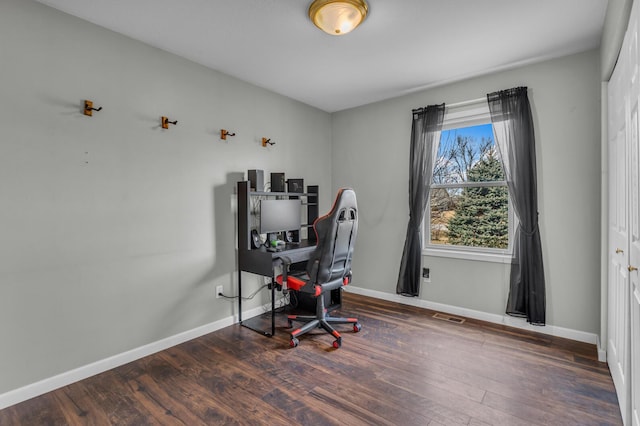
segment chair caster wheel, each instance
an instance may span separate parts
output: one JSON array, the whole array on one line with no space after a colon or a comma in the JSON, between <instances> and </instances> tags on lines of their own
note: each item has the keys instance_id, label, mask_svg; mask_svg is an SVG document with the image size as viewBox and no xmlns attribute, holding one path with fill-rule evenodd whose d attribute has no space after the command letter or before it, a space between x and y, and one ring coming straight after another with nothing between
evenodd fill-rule
<instances>
[{"instance_id":1,"label":"chair caster wheel","mask_svg":"<svg viewBox=\"0 0 640 426\"><path fill-rule=\"evenodd\" d=\"M290 341L290 347L294 348L298 346L299 342L299 340L297 338L293 337Z\"/></svg>"},{"instance_id":2,"label":"chair caster wheel","mask_svg":"<svg viewBox=\"0 0 640 426\"><path fill-rule=\"evenodd\" d=\"M287 328L292 328L293 326L293 324L292 320L288 319L287 322Z\"/></svg>"},{"instance_id":3,"label":"chair caster wheel","mask_svg":"<svg viewBox=\"0 0 640 426\"><path fill-rule=\"evenodd\" d=\"M362 327L360 323L355 323L353 326L353 330L354 332L358 332L361 331Z\"/></svg>"},{"instance_id":4,"label":"chair caster wheel","mask_svg":"<svg viewBox=\"0 0 640 426\"><path fill-rule=\"evenodd\" d=\"M341 341L342 340L338 339L333 342L333 346L336 350L337 349L341 347Z\"/></svg>"}]
</instances>

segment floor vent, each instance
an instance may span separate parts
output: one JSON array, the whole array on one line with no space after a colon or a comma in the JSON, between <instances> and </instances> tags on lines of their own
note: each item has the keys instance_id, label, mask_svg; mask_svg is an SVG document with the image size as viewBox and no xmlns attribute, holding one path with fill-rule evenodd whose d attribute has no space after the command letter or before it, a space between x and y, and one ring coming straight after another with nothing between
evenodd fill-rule
<instances>
[{"instance_id":1,"label":"floor vent","mask_svg":"<svg viewBox=\"0 0 640 426\"><path fill-rule=\"evenodd\" d=\"M435 313L433 316L434 318L443 320L458 324L461 324L465 322L465 319L448 315L448 314L439 313Z\"/></svg>"}]
</instances>

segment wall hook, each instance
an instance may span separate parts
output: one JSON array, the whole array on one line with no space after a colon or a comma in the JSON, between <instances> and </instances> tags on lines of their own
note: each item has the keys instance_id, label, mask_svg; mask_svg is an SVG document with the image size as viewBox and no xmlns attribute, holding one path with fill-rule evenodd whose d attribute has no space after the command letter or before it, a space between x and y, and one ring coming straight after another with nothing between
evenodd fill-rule
<instances>
[{"instance_id":1,"label":"wall hook","mask_svg":"<svg viewBox=\"0 0 640 426\"><path fill-rule=\"evenodd\" d=\"M89 100L85 100L84 103L84 115L91 116L93 111L101 111L102 109L102 107L97 108L93 108L93 102Z\"/></svg>"},{"instance_id":2,"label":"wall hook","mask_svg":"<svg viewBox=\"0 0 640 426\"><path fill-rule=\"evenodd\" d=\"M229 136L234 136L237 134L233 133L232 133L224 129L221 129L220 133L220 137L222 140L226 140L226 137Z\"/></svg>"},{"instance_id":3,"label":"wall hook","mask_svg":"<svg viewBox=\"0 0 640 426\"><path fill-rule=\"evenodd\" d=\"M162 128L164 129L168 129L169 127L168 125L170 124L177 125L178 121L177 120L173 121L170 121L168 117L162 116L161 120Z\"/></svg>"},{"instance_id":4,"label":"wall hook","mask_svg":"<svg viewBox=\"0 0 640 426\"><path fill-rule=\"evenodd\" d=\"M262 140L262 147L267 147L267 144L271 145L275 145L275 142L271 142L271 141L270 137L269 139L263 137Z\"/></svg>"}]
</instances>

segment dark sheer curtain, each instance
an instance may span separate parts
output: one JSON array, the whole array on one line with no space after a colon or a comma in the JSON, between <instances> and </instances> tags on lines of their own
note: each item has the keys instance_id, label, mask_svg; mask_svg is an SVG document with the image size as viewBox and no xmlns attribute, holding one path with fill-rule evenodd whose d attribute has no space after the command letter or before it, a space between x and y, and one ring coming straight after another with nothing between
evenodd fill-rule
<instances>
[{"instance_id":1,"label":"dark sheer curtain","mask_svg":"<svg viewBox=\"0 0 640 426\"><path fill-rule=\"evenodd\" d=\"M508 189L519 224L515 232L513 243L513 257L510 278L510 290L507 302L506 313L513 316L526 317L528 322L535 325L545 325L545 284L540 234L538 224L537 178L534 131L530 106L526 86L493 93L487 95L488 102L497 143L503 162Z\"/></svg>"},{"instance_id":2,"label":"dark sheer curtain","mask_svg":"<svg viewBox=\"0 0 640 426\"><path fill-rule=\"evenodd\" d=\"M429 195L434 159L437 153L438 140L444 119L445 105L441 104L413 110L413 118L410 147L409 202L409 220L404 248L399 271L396 293L408 296L419 296L421 277L422 239L420 229Z\"/></svg>"}]
</instances>

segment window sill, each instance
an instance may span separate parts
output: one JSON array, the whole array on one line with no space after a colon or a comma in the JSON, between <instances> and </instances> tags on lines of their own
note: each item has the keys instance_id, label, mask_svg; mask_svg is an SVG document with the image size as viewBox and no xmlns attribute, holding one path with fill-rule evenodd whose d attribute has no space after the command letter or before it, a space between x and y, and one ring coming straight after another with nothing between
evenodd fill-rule
<instances>
[{"instance_id":1,"label":"window sill","mask_svg":"<svg viewBox=\"0 0 640 426\"><path fill-rule=\"evenodd\" d=\"M454 258L464 260L480 261L497 263L510 264L513 256L509 253L491 253L476 251L453 249L435 248L429 247L422 250L423 256Z\"/></svg>"}]
</instances>

